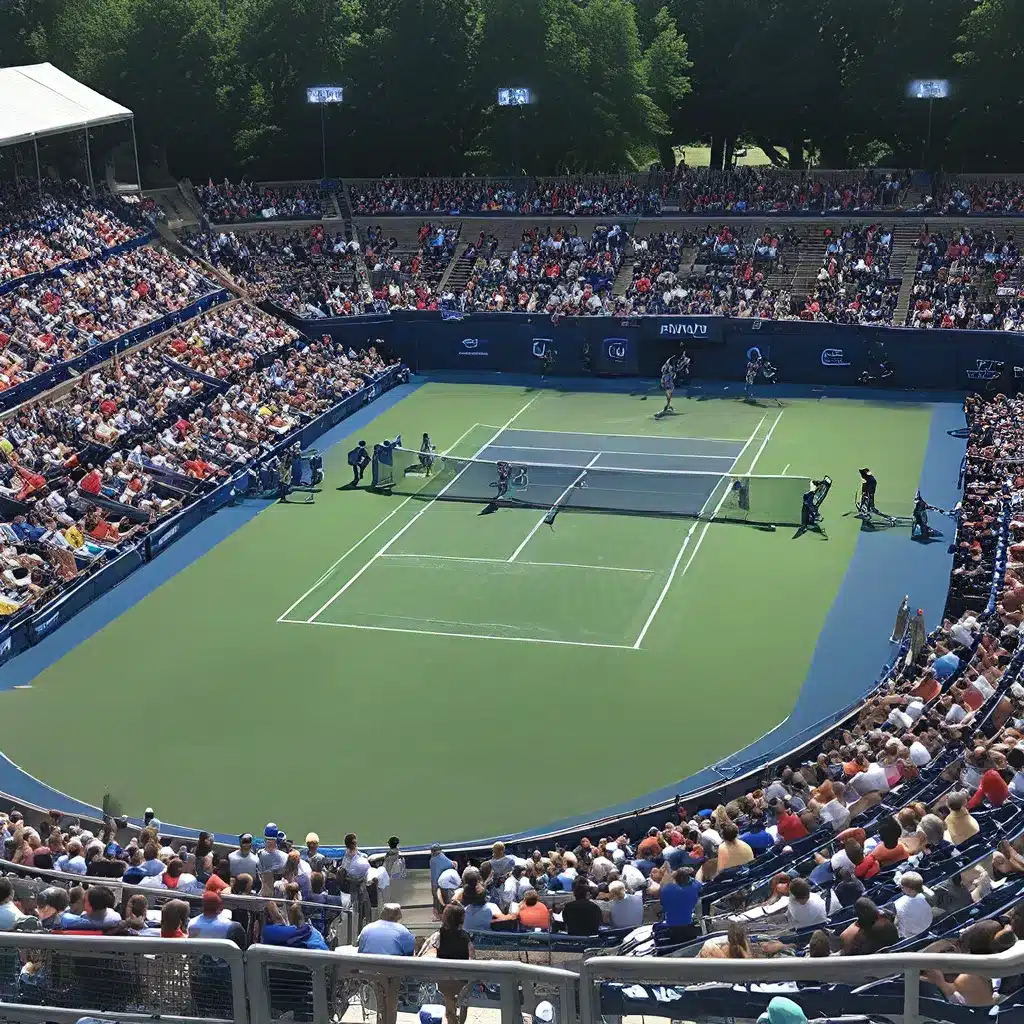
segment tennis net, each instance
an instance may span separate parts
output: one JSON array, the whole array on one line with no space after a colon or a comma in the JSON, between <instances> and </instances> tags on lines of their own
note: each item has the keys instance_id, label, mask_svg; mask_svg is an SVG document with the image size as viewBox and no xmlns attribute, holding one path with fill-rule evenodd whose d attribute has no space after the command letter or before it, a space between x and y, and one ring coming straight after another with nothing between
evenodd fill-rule
<instances>
[{"instance_id":1,"label":"tennis net","mask_svg":"<svg viewBox=\"0 0 1024 1024\"><path fill-rule=\"evenodd\" d=\"M729 520L762 524L799 525L803 495L813 486L809 477L614 468L512 462L507 462L507 489L501 494L499 462L422 453L394 446L389 453L389 464L380 464L375 480L377 489L424 499L498 504L517 507Z\"/></svg>"}]
</instances>

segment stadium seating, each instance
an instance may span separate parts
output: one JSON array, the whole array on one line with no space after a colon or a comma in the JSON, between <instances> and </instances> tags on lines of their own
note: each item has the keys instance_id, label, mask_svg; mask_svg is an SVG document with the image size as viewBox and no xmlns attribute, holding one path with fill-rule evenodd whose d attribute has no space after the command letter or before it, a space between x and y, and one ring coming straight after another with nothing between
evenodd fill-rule
<instances>
[{"instance_id":1,"label":"stadium seating","mask_svg":"<svg viewBox=\"0 0 1024 1024\"><path fill-rule=\"evenodd\" d=\"M267 220L321 219L326 211L323 197L318 185L303 185L273 186L242 181L236 184L226 181L216 184L211 180L194 190L206 217L213 223L226 223Z\"/></svg>"},{"instance_id":2,"label":"stadium seating","mask_svg":"<svg viewBox=\"0 0 1024 1024\"><path fill-rule=\"evenodd\" d=\"M223 270L256 301L270 300L283 309L306 318L353 315L363 313L369 293L359 282L357 265L358 243L353 248L340 233L329 237L323 227L318 225L307 230L286 232L262 230L210 233L195 231L181 235L183 244L211 264Z\"/></svg>"}]
</instances>

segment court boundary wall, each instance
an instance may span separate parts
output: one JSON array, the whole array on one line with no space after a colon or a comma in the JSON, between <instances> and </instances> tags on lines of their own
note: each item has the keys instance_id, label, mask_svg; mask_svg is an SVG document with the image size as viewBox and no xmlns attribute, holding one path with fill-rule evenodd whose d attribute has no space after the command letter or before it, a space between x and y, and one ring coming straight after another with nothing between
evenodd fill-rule
<instances>
[{"instance_id":1,"label":"court boundary wall","mask_svg":"<svg viewBox=\"0 0 1024 1024\"><path fill-rule=\"evenodd\" d=\"M923 329L805 321L746 319L716 316L554 317L542 314L473 312L456 316L428 311L406 311L314 320L300 318L269 301L262 307L309 333L324 334L357 348L373 342L383 343L414 372L424 374L440 371L546 374L550 377L656 377L664 361L684 347L691 356L695 379L742 381L748 357L756 351L777 366L779 383L819 387L857 386L866 372L873 388L934 391L1024 389L1024 334L1000 331ZM892 376L878 380L879 362L884 357L892 368ZM546 372L541 359L550 351L557 354Z\"/></svg>"}]
</instances>

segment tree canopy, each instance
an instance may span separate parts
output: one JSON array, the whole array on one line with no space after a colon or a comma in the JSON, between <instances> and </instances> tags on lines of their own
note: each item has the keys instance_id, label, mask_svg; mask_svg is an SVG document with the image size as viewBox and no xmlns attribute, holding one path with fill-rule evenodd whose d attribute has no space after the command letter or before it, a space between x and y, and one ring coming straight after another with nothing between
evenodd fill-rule
<instances>
[{"instance_id":1,"label":"tree canopy","mask_svg":"<svg viewBox=\"0 0 1024 1024\"><path fill-rule=\"evenodd\" d=\"M8 0L0 6L0 60L4 66L47 60L134 109L143 164L175 176L255 174L264 179L317 176L320 169L320 111L304 102L307 85L343 85L345 104L324 112L331 175L587 172L674 164L678 145L710 143L712 166L724 166L740 140L756 142L779 164L801 168L809 157L833 168L875 162L979 170L1024 167L1023 138L1005 128L1024 102L1017 57L1024 43L1024 0L862 0L856 5L821 4L810 0ZM906 82L915 77L949 77L955 93L933 105L931 151L924 151L930 105L905 97ZM501 86L529 86L537 102L528 108L498 108L495 91Z\"/></svg>"}]
</instances>

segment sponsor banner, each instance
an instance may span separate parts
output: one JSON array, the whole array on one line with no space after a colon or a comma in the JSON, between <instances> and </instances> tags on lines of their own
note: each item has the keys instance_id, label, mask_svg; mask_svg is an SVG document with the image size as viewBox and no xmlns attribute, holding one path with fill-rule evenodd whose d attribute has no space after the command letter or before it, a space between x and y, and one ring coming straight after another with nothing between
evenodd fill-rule
<instances>
[{"instance_id":1,"label":"sponsor banner","mask_svg":"<svg viewBox=\"0 0 1024 1024\"><path fill-rule=\"evenodd\" d=\"M820 361L821 365L825 367L847 367L851 365L850 361L847 357L844 348L825 348L821 350Z\"/></svg>"},{"instance_id":2,"label":"sponsor banner","mask_svg":"<svg viewBox=\"0 0 1024 1024\"><path fill-rule=\"evenodd\" d=\"M724 328L725 320L719 317L701 316L674 316L670 317L651 317L644 323L648 336L653 335L662 340L676 341L685 344L721 344L725 341Z\"/></svg>"},{"instance_id":3,"label":"sponsor banner","mask_svg":"<svg viewBox=\"0 0 1024 1024\"><path fill-rule=\"evenodd\" d=\"M619 336L604 337L601 341L595 367L596 371L601 374L626 375L635 375L638 371L638 343L634 338Z\"/></svg>"}]
</instances>

